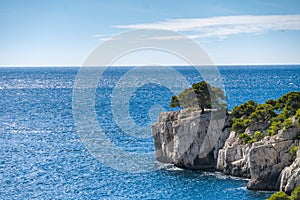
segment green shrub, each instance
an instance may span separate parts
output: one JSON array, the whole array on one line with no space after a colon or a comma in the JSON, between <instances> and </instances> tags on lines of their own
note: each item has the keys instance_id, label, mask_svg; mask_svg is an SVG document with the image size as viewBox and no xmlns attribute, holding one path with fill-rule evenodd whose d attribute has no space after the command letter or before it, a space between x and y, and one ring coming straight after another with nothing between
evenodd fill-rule
<instances>
[{"instance_id":1,"label":"green shrub","mask_svg":"<svg viewBox=\"0 0 300 200\"><path fill-rule=\"evenodd\" d=\"M257 140L256 139L252 139L250 140L246 143L251 144L257 142Z\"/></svg>"},{"instance_id":2,"label":"green shrub","mask_svg":"<svg viewBox=\"0 0 300 200\"><path fill-rule=\"evenodd\" d=\"M298 109L295 115L297 125L300 129L300 109Z\"/></svg>"},{"instance_id":3,"label":"green shrub","mask_svg":"<svg viewBox=\"0 0 300 200\"><path fill-rule=\"evenodd\" d=\"M281 191L279 192L274 193L269 199L266 200L291 200L291 198L285 193Z\"/></svg>"},{"instance_id":4,"label":"green shrub","mask_svg":"<svg viewBox=\"0 0 300 200\"><path fill-rule=\"evenodd\" d=\"M171 108L178 107L180 107L180 103L178 97L176 96L172 96L171 100L170 105Z\"/></svg>"},{"instance_id":5,"label":"green shrub","mask_svg":"<svg viewBox=\"0 0 300 200\"><path fill-rule=\"evenodd\" d=\"M254 142L253 137L252 139L251 135L244 133L243 133L238 136L240 140L241 140L243 144L252 143Z\"/></svg>"},{"instance_id":6,"label":"green shrub","mask_svg":"<svg viewBox=\"0 0 300 200\"><path fill-rule=\"evenodd\" d=\"M278 121L274 121L274 123L273 121L271 125L267 130L267 132L266 130L268 136L271 136L277 134L278 132L282 127L282 123L280 121L276 122Z\"/></svg>"},{"instance_id":7,"label":"green shrub","mask_svg":"<svg viewBox=\"0 0 300 200\"><path fill-rule=\"evenodd\" d=\"M233 118L247 118L249 116L255 111L256 107L258 104L252 100L249 100L249 101L242 104L238 106L234 107L231 114L232 114Z\"/></svg>"},{"instance_id":8,"label":"green shrub","mask_svg":"<svg viewBox=\"0 0 300 200\"><path fill-rule=\"evenodd\" d=\"M272 118L272 122L281 122L282 123L286 118L284 113L282 113L276 116L277 117Z\"/></svg>"},{"instance_id":9,"label":"green shrub","mask_svg":"<svg viewBox=\"0 0 300 200\"><path fill-rule=\"evenodd\" d=\"M293 126L293 122L292 119L288 118L289 119L285 119L285 121L283 123L283 127L285 127L287 129Z\"/></svg>"},{"instance_id":10,"label":"green shrub","mask_svg":"<svg viewBox=\"0 0 300 200\"><path fill-rule=\"evenodd\" d=\"M267 99L266 104L272 105L270 106L275 107L277 103L277 101L272 99L268 100Z\"/></svg>"},{"instance_id":11,"label":"green shrub","mask_svg":"<svg viewBox=\"0 0 300 200\"><path fill-rule=\"evenodd\" d=\"M266 200L300 200L300 185L298 185L294 190L291 195L292 196L289 196L285 193L282 191L277 192L275 193L268 199Z\"/></svg>"},{"instance_id":12,"label":"green shrub","mask_svg":"<svg viewBox=\"0 0 300 200\"><path fill-rule=\"evenodd\" d=\"M300 110L299 108L296 112L295 117L298 118L300 117Z\"/></svg>"},{"instance_id":13,"label":"green shrub","mask_svg":"<svg viewBox=\"0 0 300 200\"><path fill-rule=\"evenodd\" d=\"M232 126L232 130L236 132L240 132L241 131L243 132L245 130L246 126L244 124L243 119L235 119L233 122Z\"/></svg>"},{"instance_id":14,"label":"green shrub","mask_svg":"<svg viewBox=\"0 0 300 200\"><path fill-rule=\"evenodd\" d=\"M290 148L290 152L295 160L296 156L296 155L299 148L299 146L293 146L291 147Z\"/></svg>"},{"instance_id":15,"label":"green shrub","mask_svg":"<svg viewBox=\"0 0 300 200\"><path fill-rule=\"evenodd\" d=\"M274 111L274 107L269 104L261 104L257 106L254 112L253 111L249 117L253 122L259 122L268 121L274 117L278 116L277 115Z\"/></svg>"},{"instance_id":16,"label":"green shrub","mask_svg":"<svg viewBox=\"0 0 300 200\"><path fill-rule=\"evenodd\" d=\"M246 128L250 125L251 121L246 119L233 119L232 130L239 133L244 132Z\"/></svg>"},{"instance_id":17,"label":"green shrub","mask_svg":"<svg viewBox=\"0 0 300 200\"><path fill-rule=\"evenodd\" d=\"M291 195L291 199L296 200L300 200L300 183L294 190Z\"/></svg>"},{"instance_id":18,"label":"green shrub","mask_svg":"<svg viewBox=\"0 0 300 200\"><path fill-rule=\"evenodd\" d=\"M256 131L253 137L254 137L255 140L258 141L264 138L264 136L262 132L260 131Z\"/></svg>"},{"instance_id":19,"label":"green shrub","mask_svg":"<svg viewBox=\"0 0 300 200\"><path fill-rule=\"evenodd\" d=\"M278 99L275 106L278 111L283 111L282 114L284 114L286 119L287 118L288 118L294 115L295 115L296 111L300 108L300 92L291 92L287 94L286 94L279 98Z\"/></svg>"},{"instance_id":20,"label":"green shrub","mask_svg":"<svg viewBox=\"0 0 300 200\"><path fill-rule=\"evenodd\" d=\"M281 128L285 130L293 126L294 124L291 117L295 116L297 125L300 129L300 92L291 92L284 95L276 100L269 100L262 104L258 104L252 100L251 100L233 108L231 113L232 117L232 130L238 133L243 133L249 125L253 124L257 122L272 123L266 131L266 135L271 136L276 135ZM261 133L252 137L253 138L247 142L253 142L258 141L262 139L263 135ZM300 140L300 133L299 138Z\"/></svg>"}]
</instances>

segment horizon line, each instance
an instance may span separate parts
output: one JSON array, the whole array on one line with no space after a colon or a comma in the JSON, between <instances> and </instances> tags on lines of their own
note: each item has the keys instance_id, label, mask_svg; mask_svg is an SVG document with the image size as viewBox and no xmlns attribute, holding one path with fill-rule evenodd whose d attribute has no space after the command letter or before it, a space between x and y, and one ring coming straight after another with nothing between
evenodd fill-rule
<instances>
[{"instance_id":1,"label":"horizon line","mask_svg":"<svg viewBox=\"0 0 300 200\"><path fill-rule=\"evenodd\" d=\"M278 63L280 64L275 63L265 64L257 63L259 64L221 64L203 65L196 65L178 64L166 64L162 65L161 66L177 67L183 66L181 67L188 66L204 66L202 67L209 66L278 66L283 65L281 66L296 65L300 65L300 63ZM67 67L65 68L72 67L86 67L88 66L76 65L0 65L0 68L10 68L8 67L17 68L23 68L30 67L35 68L50 67L62 67L60 68ZM90 66L93 67L142 67L140 66L149 67L160 67L160 66L160 65L135 65L125 64L127 65L119 65L101 66Z\"/></svg>"}]
</instances>

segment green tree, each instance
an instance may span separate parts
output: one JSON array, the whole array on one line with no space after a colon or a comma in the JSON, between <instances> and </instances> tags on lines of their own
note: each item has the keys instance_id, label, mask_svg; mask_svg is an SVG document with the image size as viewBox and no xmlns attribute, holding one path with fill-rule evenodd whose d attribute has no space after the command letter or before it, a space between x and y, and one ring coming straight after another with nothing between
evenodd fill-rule
<instances>
[{"instance_id":1,"label":"green tree","mask_svg":"<svg viewBox=\"0 0 300 200\"><path fill-rule=\"evenodd\" d=\"M235 118L233 123L232 126L232 130L236 132L240 133L244 132L246 128L250 125L251 121L247 119Z\"/></svg>"},{"instance_id":2,"label":"green tree","mask_svg":"<svg viewBox=\"0 0 300 200\"><path fill-rule=\"evenodd\" d=\"M172 96L171 102L170 103L170 107L174 108L175 107L180 107L180 104L177 96Z\"/></svg>"},{"instance_id":3,"label":"green tree","mask_svg":"<svg viewBox=\"0 0 300 200\"><path fill-rule=\"evenodd\" d=\"M299 148L299 146L294 146L290 147L290 152L292 155L294 160L296 157L296 155Z\"/></svg>"},{"instance_id":4,"label":"green tree","mask_svg":"<svg viewBox=\"0 0 300 200\"><path fill-rule=\"evenodd\" d=\"M170 107L179 107L183 108L200 107L203 113L205 108L215 108L220 109L224 108L225 104L226 97L222 89L214 87L213 87L205 81L201 81L192 85L193 86L184 90L177 96L172 96L171 102L170 103Z\"/></svg>"},{"instance_id":5,"label":"green tree","mask_svg":"<svg viewBox=\"0 0 300 200\"><path fill-rule=\"evenodd\" d=\"M251 100L233 108L231 114L233 118L232 121L232 130L241 133L250 125L258 122L262 122L270 124L269 128L266 131L268 136L276 135L281 128L287 129L295 125L293 122L292 117L295 117L296 123L300 128L300 92L291 92L284 95L276 100L269 100L262 104L258 104L252 100ZM300 139L300 133L299 136Z\"/></svg>"},{"instance_id":6,"label":"green tree","mask_svg":"<svg viewBox=\"0 0 300 200\"><path fill-rule=\"evenodd\" d=\"M287 118L289 119L285 119L283 123L283 127L286 129L287 129L293 126L293 122L291 118Z\"/></svg>"},{"instance_id":7,"label":"green tree","mask_svg":"<svg viewBox=\"0 0 300 200\"><path fill-rule=\"evenodd\" d=\"M262 132L260 131L256 131L254 134L253 139L254 137L255 141L258 141L264 138L264 136Z\"/></svg>"},{"instance_id":8,"label":"green tree","mask_svg":"<svg viewBox=\"0 0 300 200\"><path fill-rule=\"evenodd\" d=\"M275 108L275 107L277 103L277 101L272 99L269 100L268 101L267 99L266 104L268 104Z\"/></svg>"},{"instance_id":9,"label":"green tree","mask_svg":"<svg viewBox=\"0 0 300 200\"><path fill-rule=\"evenodd\" d=\"M273 121L271 125L266 131L268 136L271 136L277 134L278 132L282 127L282 122L278 121L280 122L275 121L274 122Z\"/></svg>"},{"instance_id":10,"label":"green tree","mask_svg":"<svg viewBox=\"0 0 300 200\"><path fill-rule=\"evenodd\" d=\"M253 137L252 139L251 135L244 133L243 133L239 135L239 139L241 140L243 144L251 143L254 142Z\"/></svg>"},{"instance_id":11,"label":"green tree","mask_svg":"<svg viewBox=\"0 0 300 200\"><path fill-rule=\"evenodd\" d=\"M300 92L291 92L289 93L284 95L277 100L275 107L278 111L282 111L282 113L286 119L287 118L290 117L296 114L296 112L300 107Z\"/></svg>"},{"instance_id":12,"label":"green tree","mask_svg":"<svg viewBox=\"0 0 300 200\"><path fill-rule=\"evenodd\" d=\"M249 100L249 101L242 104L233 108L232 113L231 113L233 118L246 118L252 114L255 110L258 104L252 100Z\"/></svg>"},{"instance_id":13,"label":"green tree","mask_svg":"<svg viewBox=\"0 0 300 200\"><path fill-rule=\"evenodd\" d=\"M253 111L249 117L253 122L264 122L268 121L277 115L274 111L274 109L272 105L268 104L261 104L256 107L254 113Z\"/></svg>"}]
</instances>

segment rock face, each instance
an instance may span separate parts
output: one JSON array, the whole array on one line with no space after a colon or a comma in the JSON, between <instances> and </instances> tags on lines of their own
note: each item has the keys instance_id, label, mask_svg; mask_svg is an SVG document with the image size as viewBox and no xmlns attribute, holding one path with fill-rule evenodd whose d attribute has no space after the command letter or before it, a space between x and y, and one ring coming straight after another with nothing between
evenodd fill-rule
<instances>
[{"instance_id":1,"label":"rock face","mask_svg":"<svg viewBox=\"0 0 300 200\"><path fill-rule=\"evenodd\" d=\"M229 175L251 178L246 188L256 190L282 190L289 193L300 183L300 149L299 149L295 160L290 152L290 147L300 145L299 135L300 131L299 127L295 124L287 129L280 130L278 134L273 136L268 136L257 142L250 144L242 144L238 137L238 133L231 131L230 123L231 117L220 112L209 110L202 114L200 110L184 110L172 112L164 112L160 114L158 122L152 126L152 132L154 139L156 155L156 159L161 162L170 163L182 168L197 169L203 169L214 168ZM264 134L269 125L265 123L257 123L248 127L245 132L252 135L258 130L262 131Z\"/></svg>"},{"instance_id":2,"label":"rock face","mask_svg":"<svg viewBox=\"0 0 300 200\"><path fill-rule=\"evenodd\" d=\"M200 110L181 110L183 111L168 112L164 112L160 114L158 122L152 126L152 132L154 140L156 155L156 159L161 162L172 163L178 167L194 169L202 169L213 168L215 167L219 148L222 148L229 134L230 130L226 126L230 117L226 117L224 111L216 111L208 110L202 114Z\"/></svg>"},{"instance_id":3,"label":"rock face","mask_svg":"<svg viewBox=\"0 0 300 200\"><path fill-rule=\"evenodd\" d=\"M250 150L249 158L250 156L250 173L251 179L247 185L248 189L259 190L279 190L279 177L281 172L285 167L290 165L292 161L292 157L289 151L290 145L292 145L293 141L290 140L286 141L282 141L273 143L273 141L264 143L266 144L255 146Z\"/></svg>"},{"instance_id":4,"label":"rock face","mask_svg":"<svg viewBox=\"0 0 300 200\"><path fill-rule=\"evenodd\" d=\"M299 129L296 127L292 127L286 131L281 130L277 135L270 137L266 137L262 140L251 144L241 144L235 132L232 131L223 148L219 150L217 165L217 169L227 174L237 176L251 178L247 185L247 189L260 190L278 190L280 185L280 174L282 170L293 162L292 156L289 151L291 146L296 146L300 142L297 140ZM257 130L261 130L260 125ZM286 175L290 178L289 174Z\"/></svg>"},{"instance_id":5,"label":"rock face","mask_svg":"<svg viewBox=\"0 0 300 200\"><path fill-rule=\"evenodd\" d=\"M296 186L300 184L300 147L297 152L297 157L295 161L288 167L284 168L284 169L281 174L280 190L284 191L289 194L291 193Z\"/></svg>"},{"instance_id":6,"label":"rock face","mask_svg":"<svg viewBox=\"0 0 300 200\"><path fill-rule=\"evenodd\" d=\"M218 153L217 164L216 169L223 172L228 175L230 175L244 177L250 178L249 157L245 155L248 155L250 150L250 146L241 144L237 139L237 135L239 135L235 132L233 130L230 134L229 138L226 140L224 148L220 149Z\"/></svg>"}]
</instances>

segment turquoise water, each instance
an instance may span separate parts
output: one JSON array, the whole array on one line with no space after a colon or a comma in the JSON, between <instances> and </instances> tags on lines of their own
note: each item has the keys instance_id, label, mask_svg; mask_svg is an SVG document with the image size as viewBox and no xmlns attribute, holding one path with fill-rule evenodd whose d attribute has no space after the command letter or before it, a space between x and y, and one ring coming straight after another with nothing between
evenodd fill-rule
<instances>
[{"instance_id":1,"label":"turquoise water","mask_svg":"<svg viewBox=\"0 0 300 200\"><path fill-rule=\"evenodd\" d=\"M114 199L203 199L264 199L269 196L271 192L264 192L250 191L245 188L247 180L225 176L220 173L182 170L169 165L158 164L158 170L146 173L129 173L116 170L107 166L91 156L76 132L72 112L72 91L78 68L0 68L0 183L0 199ZM248 100L253 99L260 103L271 98L279 98L282 94L292 91L299 91L300 85L300 66L249 66L245 67L219 67L225 87L229 108ZM106 70L99 82L99 87L96 93L96 113L101 126L113 143L129 152L152 152L154 148L152 138L135 138L126 134L121 130L113 119L111 107L111 95L116 84L121 77L132 68L128 67L114 67ZM169 89L155 84L149 83L137 89L130 100L129 113L136 124L150 126L151 120L148 112L152 105L156 103L161 105L167 110L171 110L168 106L172 93ZM201 80L201 76L191 67L175 67L175 69L191 83Z\"/></svg>"}]
</instances>

